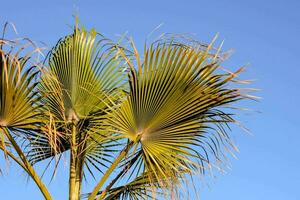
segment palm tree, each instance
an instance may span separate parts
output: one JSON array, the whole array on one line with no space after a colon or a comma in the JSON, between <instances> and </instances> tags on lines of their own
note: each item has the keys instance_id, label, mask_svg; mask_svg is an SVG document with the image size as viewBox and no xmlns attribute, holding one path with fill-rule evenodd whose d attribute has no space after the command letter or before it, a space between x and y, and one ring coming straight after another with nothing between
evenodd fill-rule
<instances>
[{"instance_id":1,"label":"palm tree","mask_svg":"<svg viewBox=\"0 0 300 200\"><path fill-rule=\"evenodd\" d=\"M233 73L222 70L221 63L220 49L214 49L211 44L206 46L190 40L184 41L175 37L162 38L145 47L141 55L132 41L127 48L106 38L94 30L88 31L76 25L72 34L60 39L54 48L49 51L43 64L33 64L31 56L35 51L21 56L21 52L26 52L24 46L19 47L14 43L4 39L0 40L0 147L7 159L13 159L34 181L39 188L45 199L50 200L52 197L34 167L38 162L59 163L63 155L69 156L69 200L77 200L81 197L89 200L100 199L137 199L158 198L163 195L175 198L184 182L198 173L203 173L215 163L221 161L227 155L223 152L235 150L228 133L229 124L237 123L233 117L236 109L232 109L239 100L253 98L242 93L242 89L236 87L237 76L243 69ZM94 177L97 183L90 193L82 194L81 188L84 177ZM102 177L97 178L100 172Z\"/></svg>"}]
</instances>

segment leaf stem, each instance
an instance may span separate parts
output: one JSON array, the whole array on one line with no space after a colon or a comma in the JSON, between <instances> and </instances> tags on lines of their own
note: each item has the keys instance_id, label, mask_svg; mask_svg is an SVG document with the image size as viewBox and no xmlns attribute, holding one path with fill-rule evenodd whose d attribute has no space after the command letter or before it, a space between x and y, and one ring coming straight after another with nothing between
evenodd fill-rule
<instances>
[{"instance_id":1,"label":"leaf stem","mask_svg":"<svg viewBox=\"0 0 300 200\"><path fill-rule=\"evenodd\" d=\"M35 182L38 187L46 200L52 200L52 198L47 188L44 184L39 176L36 172L33 167L27 159L25 155L22 150L13 137L7 129L4 129L4 132L19 156L23 164L24 165L19 165L24 168L25 166L26 171ZM17 160L12 157L18 164L20 164Z\"/></svg>"},{"instance_id":2,"label":"leaf stem","mask_svg":"<svg viewBox=\"0 0 300 200\"><path fill-rule=\"evenodd\" d=\"M133 141L129 142L125 148L125 149L122 150L119 155L113 162L110 166L109 168L102 177L101 179L95 187L92 192L88 198L88 200L94 200L96 197L98 193L98 192L106 181L113 171L118 165L121 161L127 154L130 149L132 148L135 143L136 142ZM97 199L102 199L104 196L106 192L105 189L101 194L99 198Z\"/></svg>"}]
</instances>

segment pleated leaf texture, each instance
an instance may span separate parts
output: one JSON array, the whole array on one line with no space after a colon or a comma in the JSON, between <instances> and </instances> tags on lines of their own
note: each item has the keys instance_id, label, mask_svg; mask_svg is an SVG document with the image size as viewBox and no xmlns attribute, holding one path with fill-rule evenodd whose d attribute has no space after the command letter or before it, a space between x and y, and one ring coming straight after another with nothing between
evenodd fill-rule
<instances>
[{"instance_id":1,"label":"pleated leaf texture","mask_svg":"<svg viewBox=\"0 0 300 200\"><path fill-rule=\"evenodd\" d=\"M234 79L243 69L239 69L235 74L223 71L220 66L220 60L217 54L210 54L211 44L204 49L170 41L163 41L152 45L145 49L141 57L134 46L135 60L124 55L129 65L129 92L127 98L115 109L109 114L106 126L110 127L111 132L117 132L120 136L128 139L136 144L133 154L136 155L130 165L135 167L135 172L148 179L147 184L157 187L170 188L177 185L186 178L186 174L191 174L204 171L210 167L212 160L220 161L223 155L222 150L235 149L226 130L229 123L236 123L232 116L235 111L228 108L235 102L249 97L241 92L240 88L235 88Z\"/></svg>"}]
</instances>

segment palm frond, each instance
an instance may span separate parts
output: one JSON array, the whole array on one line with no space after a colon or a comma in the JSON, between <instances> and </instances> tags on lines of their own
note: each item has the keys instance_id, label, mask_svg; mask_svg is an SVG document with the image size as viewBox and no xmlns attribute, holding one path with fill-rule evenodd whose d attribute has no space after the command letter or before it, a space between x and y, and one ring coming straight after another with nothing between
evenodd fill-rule
<instances>
[{"instance_id":1,"label":"palm frond","mask_svg":"<svg viewBox=\"0 0 300 200\"><path fill-rule=\"evenodd\" d=\"M12 47L7 53L3 48L4 47L0 49L0 116L0 126L3 127L18 129L31 129L36 128L35 124L39 122L38 117L37 119L38 114L37 110L39 106L39 96L36 92L36 88L38 83L36 79L39 72L36 66L31 67L26 65L30 58L30 54L27 54L21 57L22 49L23 48L16 50Z\"/></svg>"},{"instance_id":2,"label":"palm frond","mask_svg":"<svg viewBox=\"0 0 300 200\"><path fill-rule=\"evenodd\" d=\"M234 123L233 114L226 107L240 100L247 98L233 83L233 79L241 70L236 73L225 73L220 70L220 61L217 56L210 54L211 46L198 48L172 41L161 41L145 48L143 62L134 46L136 62L132 62L124 55L130 67L129 79L130 91L126 100L110 114L106 123L111 132L116 132L125 137L140 144L141 156L143 160L144 170L153 172L151 180L170 180L170 184L165 181L160 182L165 188L172 184L179 184L182 177L182 172L191 173L204 170L206 166L212 163L211 156L217 161L221 161L222 150L232 145L229 135L225 132L227 124Z\"/></svg>"},{"instance_id":3,"label":"palm frond","mask_svg":"<svg viewBox=\"0 0 300 200\"><path fill-rule=\"evenodd\" d=\"M43 110L46 117L45 125L41 132L33 136L30 146L29 156L32 163L34 163L57 156L66 151L70 150L71 140L71 124L76 123L76 138L78 145L78 155L82 156L83 163L88 171L92 172L91 168L95 168L101 171L109 162L114 140L112 135L108 135L104 132L103 121L107 112L108 108L112 106L111 101L115 103L125 95L124 91L124 79L125 79L123 58L118 55L118 46L95 31L96 30L87 31L83 28L74 27L74 33L59 40L55 47L49 53L45 62L46 67L43 70L41 83L39 90L42 96Z\"/></svg>"},{"instance_id":4,"label":"palm frond","mask_svg":"<svg viewBox=\"0 0 300 200\"><path fill-rule=\"evenodd\" d=\"M68 122L73 118L77 120L84 119L105 107L105 100L120 84L122 80L122 72L120 66L120 60L115 53L113 44L108 40L100 36L100 39L96 40L97 33L94 29L88 32L83 29L76 28L73 34L62 39L58 43L49 54L49 65L48 70L44 75L43 83L41 89L47 98L45 98L46 104L57 119ZM60 105L56 105L59 101Z\"/></svg>"},{"instance_id":5,"label":"palm frond","mask_svg":"<svg viewBox=\"0 0 300 200\"><path fill-rule=\"evenodd\" d=\"M41 179L28 160L24 151L22 148L22 143L26 143L34 132L38 131L41 126L43 120L40 110L41 105L40 96L37 91L37 87L39 83L39 75L40 71L38 67L34 64L30 58L35 52L40 51L40 49L35 47L31 41L29 44L23 44L21 40L15 40L17 41L1 39L0 42L0 124L1 148L7 156L11 158L24 169L35 182L46 199L50 200L51 196ZM6 143L9 143L10 148L8 152ZM29 47L33 47L33 50L29 50ZM30 41L24 39L24 41Z\"/></svg>"},{"instance_id":6,"label":"palm frond","mask_svg":"<svg viewBox=\"0 0 300 200\"><path fill-rule=\"evenodd\" d=\"M37 130L41 123L41 116L39 111L40 105L40 97L37 92L39 70L30 57L37 49L29 50L31 45L23 41L0 39L0 141L4 152L6 153L6 148L8 140L5 133L9 132L19 139L28 137L28 135Z\"/></svg>"}]
</instances>

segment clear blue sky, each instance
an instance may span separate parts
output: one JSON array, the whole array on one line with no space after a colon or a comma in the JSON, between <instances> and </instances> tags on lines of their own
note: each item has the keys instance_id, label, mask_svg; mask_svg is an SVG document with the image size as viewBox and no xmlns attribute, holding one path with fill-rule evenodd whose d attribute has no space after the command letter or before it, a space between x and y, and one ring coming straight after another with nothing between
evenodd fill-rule
<instances>
[{"instance_id":1,"label":"clear blue sky","mask_svg":"<svg viewBox=\"0 0 300 200\"><path fill-rule=\"evenodd\" d=\"M216 178L203 184L199 192L202 200L300 200L300 119L299 115L300 91L300 11L300 1L294 0L250 0L246 1L236 0L211 0L207 1L195 0L178 1L174 0L150 0L146 1L130 0L90 0L72 1L62 0L40 1L26 0L28 1L2 0L0 4L0 25L9 20L15 24L21 37L26 35L36 41L41 41L50 46L54 44L58 38L70 32L69 25L73 24L72 14L74 10L79 10L81 22L88 28L94 27L99 31L110 37L126 32L135 38L138 45L143 45L144 39L157 25L164 23L159 32L186 33L193 33L197 39L208 43L216 33L220 33L220 40L225 40L224 49L234 48L235 52L226 66L233 70L245 64L250 64L244 77L257 79L253 86L263 90L257 94L263 98L259 103L249 103L248 106L261 113L252 112L241 117L245 124L251 131L254 136L249 136L238 129L234 129L233 137L240 150L237 160L231 159L231 169L224 175L217 174ZM15 200L20 199L37 200L42 198L32 182L26 184L26 178L22 172L16 168L5 171L4 177L0 177L0 200ZM67 173L66 169L58 173L50 188L55 194L55 200L64 200L68 191L66 180ZM1 166L5 168L5 163L1 162Z\"/></svg>"}]
</instances>

